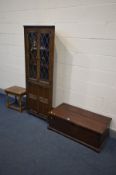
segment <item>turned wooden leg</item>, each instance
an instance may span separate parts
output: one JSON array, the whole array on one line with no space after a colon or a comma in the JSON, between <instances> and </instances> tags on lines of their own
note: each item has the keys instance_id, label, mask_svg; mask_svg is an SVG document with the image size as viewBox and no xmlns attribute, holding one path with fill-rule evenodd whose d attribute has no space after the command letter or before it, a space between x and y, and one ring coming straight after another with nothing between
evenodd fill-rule
<instances>
[{"instance_id":1,"label":"turned wooden leg","mask_svg":"<svg viewBox=\"0 0 116 175\"><path fill-rule=\"evenodd\" d=\"M6 97L6 107L9 108L9 97L7 92Z\"/></svg>"},{"instance_id":2,"label":"turned wooden leg","mask_svg":"<svg viewBox=\"0 0 116 175\"><path fill-rule=\"evenodd\" d=\"M14 103L17 104L18 104L17 97L15 94L15 99Z\"/></svg>"},{"instance_id":3,"label":"turned wooden leg","mask_svg":"<svg viewBox=\"0 0 116 175\"><path fill-rule=\"evenodd\" d=\"M22 112L22 98L23 97L19 96L19 111Z\"/></svg>"}]
</instances>

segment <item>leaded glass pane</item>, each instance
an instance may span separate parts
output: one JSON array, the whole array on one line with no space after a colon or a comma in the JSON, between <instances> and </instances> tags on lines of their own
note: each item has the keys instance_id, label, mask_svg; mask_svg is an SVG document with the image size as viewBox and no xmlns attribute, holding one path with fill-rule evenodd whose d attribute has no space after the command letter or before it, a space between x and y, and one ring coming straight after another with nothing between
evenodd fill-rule
<instances>
[{"instance_id":1,"label":"leaded glass pane","mask_svg":"<svg viewBox=\"0 0 116 175\"><path fill-rule=\"evenodd\" d=\"M49 38L49 33L41 33L40 38L40 45L42 48L49 49L49 42L50 36Z\"/></svg>"},{"instance_id":2,"label":"leaded glass pane","mask_svg":"<svg viewBox=\"0 0 116 175\"><path fill-rule=\"evenodd\" d=\"M29 77L35 79L37 78L37 34L34 32L29 32L28 36L29 42Z\"/></svg>"},{"instance_id":3,"label":"leaded glass pane","mask_svg":"<svg viewBox=\"0 0 116 175\"><path fill-rule=\"evenodd\" d=\"M49 42L50 38L49 33L45 34L47 33L42 33L40 36L40 79L46 81L49 79Z\"/></svg>"}]
</instances>

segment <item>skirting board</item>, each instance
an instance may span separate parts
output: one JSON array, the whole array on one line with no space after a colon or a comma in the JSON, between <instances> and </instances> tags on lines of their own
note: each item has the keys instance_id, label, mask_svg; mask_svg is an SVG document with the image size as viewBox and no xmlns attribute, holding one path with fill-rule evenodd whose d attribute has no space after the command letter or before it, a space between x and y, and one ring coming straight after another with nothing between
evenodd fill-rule
<instances>
[{"instance_id":1,"label":"skirting board","mask_svg":"<svg viewBox=\"0 0 116 175\"><path fill-rule=\"evenodd\" d=\"M110 129L110 137L115 138L116 138L116 130L114 130ZM5 94L4 90L0 88L0 92L1 94Z\"/></svg>"},{"instance_id":2,"label":"skirting board","mask_svg":"<svg viewBox=\"0 0 116 175\"><path fill-rule=\"evenodd\" d=\"M0 88L0 92L1 94L5 94L5 91L4 90Z\"/></svg>"},{"instance_id":3,"label":"skirting board","mask_svg":"<svg viewBox=\"0 0 116 175\"><path fill-rule=\"evenodd\" d=\"M116 130L114 130L110 129L110 137L115 138L116 138Z\"/></svg>"}]
</instances>

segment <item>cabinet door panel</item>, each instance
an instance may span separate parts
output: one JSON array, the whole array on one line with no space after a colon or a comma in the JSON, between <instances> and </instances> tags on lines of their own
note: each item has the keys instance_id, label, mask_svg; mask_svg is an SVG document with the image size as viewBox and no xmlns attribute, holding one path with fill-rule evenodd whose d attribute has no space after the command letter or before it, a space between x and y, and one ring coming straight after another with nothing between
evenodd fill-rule
<instances>
[{"instance_id":1,"label":"cabinet door panel","mask_svg":"<svg viewBox=\"0 0 116 175\"><path fill-rule=\"evenodd\" d=\"M49 54L49 47L50 37L49 33L40 33L40 53L39 51L40 57L40 80L43 81L49 81L49 64L50 60L48 59L50 59Z\"/></svg>"},{"instance_id":2,"label":"cabinet door panel","mask_svg":"<svg viewBox=\"0 0 116 175\"><path fill-rule=\"evenodd\" d=\"M45 28L47 29L41 29L39 32L38 43L39 47L38 51L39 63L39 81L48 82L46 83L50 84L52 80L53 68L53 63L54 47L54 30L50 28Z\"/></svg>"},{"instance_id":3,"label":"cabinet door panel","mask_svg":"<svg viewBox=\"0 0 116 175\"><path fill-rule=\"evenodd\" d=\"M34 84L28 83L27 92L27 103L28 109L30 109L34 111L36 114L38 110L38 86Z\"/></svg>"},{"instance_id":4,"label":"cabinet door panel","mask_svg":"<svg viewBox=\"0 0 116 175\"><path fill-rule=\"evenodd\" d=\"M25 52L26 56L26 67L27 77L28 79L37 80L38 78L38 74L37 70L39 69L37 69L38 63L38 56L37 45L37 41L38 37L37 32L36 32L32 30L27 32L26 32L25 36L26 54Z\"/></svg>"},{"instance_id":5,"label":"cabinet door panel","mask_svg":"<svg viewBox=\"0 0 116 175\"><path fill-rule=\"evenodd\" d=\"M47 113L48 115L48 111L51 109L51 102L50 104L51 99L50 95L51 89L49 88L43 87L39 87L39 95L40 93L39 98L39 113L42 113L46 115Z\"/></svg>"}]
</instances>

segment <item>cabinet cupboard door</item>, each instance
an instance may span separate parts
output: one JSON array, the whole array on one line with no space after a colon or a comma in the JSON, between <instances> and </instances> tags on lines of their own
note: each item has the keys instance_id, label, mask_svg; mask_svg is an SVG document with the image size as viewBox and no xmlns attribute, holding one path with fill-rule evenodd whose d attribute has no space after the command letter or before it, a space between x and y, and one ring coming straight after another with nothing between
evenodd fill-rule
<instances>
[{"instance_id":1,"label":"cabinet cupboard door","mask_svg":"<svg viewBox=\"0 0 116 175\"><path fill-rule=\"evenodd\" d=\"M44 87L43 89L43 87L39 87L39 94L40 92L39 99L39 111L40 113L44 113L47 114L49 110L50 111L52 106L51 103L51 99L52 101L51 97L50 92L51 94L51 89L49 88Z\"/></svg>"},{"instance_id":2,"label":"cabinet cupboard door","mask_svg":"<svg viewBox=\"0 0 116 175\"><path fill-rule=\"evenodd\" d=\"M53 61L53 48L52 50L53 44L53 40L52 36L53 38L52 33L53 33L51 29L47 29L43 31L41 30L39 33L39 54L38 52L39 60L39 81L48 82L48 84L52 81L52 77L53 67L52 69Z\"/></svg>"},{"instance_id":3,"label":"cabinet cupboard door","mask_svg":"<svg viewBox=\"0 0 116 175\"><path fill-rule=\"evenodd\" d=\"M26 62L27 74L27 78L31 80L37 80L38 78L38 71L37 73L38 67L38 53L37 44L38 36L37 32L33 31L30 31L26 33L26 48L27 46L26 51L27 49L26 56Z\"/></svg>"},{"instance_id":4,"label":"cabinet cupboard door","mask_svg":"<svg viewBox=\"0 0 116 175\"><path fill-rule=\"evenodd\" d=\"M38 90L38 86L34 84L30 83L28 83L27 90L27 106L29 111L36 113L38 112L39 107L38 104L39 106L38 101L39 91Z\"/></svg>"}]
</instances>

